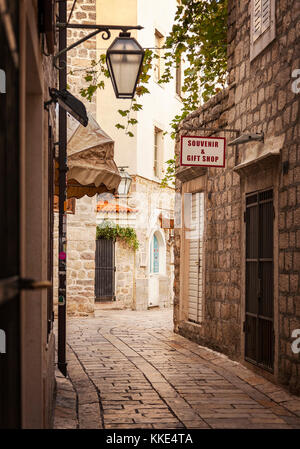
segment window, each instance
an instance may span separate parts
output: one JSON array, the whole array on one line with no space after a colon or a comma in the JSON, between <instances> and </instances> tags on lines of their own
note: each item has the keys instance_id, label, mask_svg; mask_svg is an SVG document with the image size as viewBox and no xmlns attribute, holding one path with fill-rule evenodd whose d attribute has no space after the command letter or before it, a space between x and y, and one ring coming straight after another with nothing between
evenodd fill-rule
<instances>
[{"instance_id":1,"label":"window","mask_svg":"<svg viewBox=\"0 0 300 449\"><path fill-rule=\"evenodd\" d=\"M176 70L176 90L176 94L179 96L181 96L182 75L182 68L181 59L177 65Z\"/></svg>"},{"instance_id":2,"label":"window","mask_svg":"<svg viewBox=\"0 0 300 449\"><path fill-rule=\"evenodd\" d=\"M270 26L270 7L271 3L270 0L257 0L254 2L253 25L253 41L254 41L261 36L263 32L267 30Z\"/></svg>"},{"instance_id":3,"label":"window","mask_svg":"<svg viewBox=\"0 0 300 449\"><path fill-rule=\"evenodd\" d=\"M252 0L251 7L251 39L250 60L252 60L266 48L275 38L275 0Z\"/></svg>"},{"instance_id":4,"label":"window","mask_svg":"<svg viewBox=\"0 0 300 449\"><path fill-rule=\"evenodd\" d=\"M150 264L150 272L153 273L159 273L159 244L157 236L154 234L151 244Z\"/></svg>"},{"instance_id":5,"label":"window","mask_svg":"<svg viewBox=\"0 0 300 449\"><path fill-rule=\"evenodd\" d=\"M160 80L163 73L163 65L162 52L162 48L164 44L164 38L163 36L159 31L155 30L155 53L156 57L154 59L154 78L157 83Z\"/></svg>"},{"instance_id":6,"label":"window","mask_svg":"<svg viewBox=\"0 0 300 449\"><path fill-rule=\"evenodd\" d=\"M160 129L155 127L154 132L154 164L153 168L154 172L154 176L158 178L161 178L162 172L161 168L161 164L163 149L163 133Z\"/></svg>"}]
</instances>

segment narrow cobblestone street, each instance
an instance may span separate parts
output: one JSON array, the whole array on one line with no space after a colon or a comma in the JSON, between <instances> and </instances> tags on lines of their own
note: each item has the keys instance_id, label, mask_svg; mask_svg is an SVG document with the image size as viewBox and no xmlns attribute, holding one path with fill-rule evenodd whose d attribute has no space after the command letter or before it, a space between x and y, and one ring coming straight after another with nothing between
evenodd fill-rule
<instances>
[{"instance_id":1,"label":"narrow cobblestone street","mask_svg":"<svg viewBox=\"0 0 300 449\"><path fill-rule=\"evenodd\" d=\"M108 429L133 428L175 429L180 428L192 429L221 428L300 428L300 398L290 394L283 389L224 356L200 346L172 332L172 310L155 310L143 312L108 310L98 310L95 318L68 318L68 366L69 378L65 379L57 371L57 400L55 414L55 428L104 428Z\"/></svg>"}]
</instances>

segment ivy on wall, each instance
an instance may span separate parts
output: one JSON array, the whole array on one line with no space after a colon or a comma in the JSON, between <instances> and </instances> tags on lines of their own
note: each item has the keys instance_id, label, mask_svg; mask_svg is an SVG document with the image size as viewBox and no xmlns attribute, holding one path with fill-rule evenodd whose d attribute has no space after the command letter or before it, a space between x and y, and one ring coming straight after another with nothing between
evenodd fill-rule
<instances>
[{"instance_id":1,"label":"ivy on wall","mask_svg":"<svg viewBox=\"0 0 300 449\"><path fill-rule=\"evenodd\" d=\"M106 221L101 224L97 226L96 233L96 239L103 238L109 240L116 240L118 239L123 241L130 247L136 251L139 247L139 242L136 233L134 229L130 227L122 227L111 222Z\"/></svg>"}]
</instances>

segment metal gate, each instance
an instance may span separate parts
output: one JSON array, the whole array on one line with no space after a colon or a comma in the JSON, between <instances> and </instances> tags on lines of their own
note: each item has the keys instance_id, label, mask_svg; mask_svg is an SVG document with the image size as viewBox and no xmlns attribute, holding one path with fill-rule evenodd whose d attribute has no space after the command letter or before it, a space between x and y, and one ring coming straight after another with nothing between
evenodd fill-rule
<instances>
[{"instance_id":1,"label":"metal gate","mask_svg":"<svg viewBox=\"0 0 300 449\"><path fill-rule=\"evenodd\" d=\"M274 356L274 328L273 324L274 316L274 297L273 274L273 221L274 217L273 198L273 189L250 194L246 196L246 209L245 213L246 231L246 312L244 325L245 337L245 359L250 362L260 366L265 369L273 372Z\"/></svg>"},{"instance_id":2,"label":"metal gate","mask_svg":"<svg viewBox=\"0 0 300 449\"><path fill-rule=\"evenodd\" d=\"M96 249L95 272L95 301L111 301L115 299L115 243L113 240L101 239L97 239L96 242Z\"/></svg>"},{"instance_id":3,"label":"metal gate","mask_svg":"<svg viewBox=\"0 0 300 449\"><path fill-rule=\"evenodd\" d=\"M18 43L18 16L19 2L15 0L6 1L7 8L6 27L0 13L0 82L1 86L0 91L0 237L0 331L0 428L20 428L20 422L20 311L18 283L19 277L19 208L19 109L18 105L19 91L19 75L17 59L19 55L11 46L13 39Z\"/></svg>"}]
</instances>

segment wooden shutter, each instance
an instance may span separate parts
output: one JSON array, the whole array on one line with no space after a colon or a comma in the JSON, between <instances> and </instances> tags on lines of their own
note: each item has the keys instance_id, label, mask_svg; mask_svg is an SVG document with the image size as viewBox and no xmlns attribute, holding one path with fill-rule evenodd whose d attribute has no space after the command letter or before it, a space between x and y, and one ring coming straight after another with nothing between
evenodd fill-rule
<instances>
[{"instance_id":1,"label":"wooden shutter","mask_svg":"<svg viewBox=\"0 0 300 449\"><path fill-rule=\"evenodd\" d=\"M261 28L261 33L263 33L270 27L271 17L271 0L262 0L262 11Z\"/></svg>"},{"instance_id":2,"label":"wooden shutter","mask_svg":"<svg viewBox=\"0 0 300 449\"><path fill-rule=\"evenodd\" d=\"M254 41L260 36L261 32L261 28L262 8L262 1L260 0L253 0L253 41Z\"/></svg>"},{"instance_id":3,"label":"wooden shutter","mask_svg":"<svg viewBox=\"0 0 300 449\"><path fill-rule=\"evenodd\" d=\"M251 7L251 29L250 52L250 61L254 60L276 37L276 27L275 12L276 0L252 0Z\"/></svg>"},{"instance_id":4,"label":"wooden shutter","mask_svg":"<svg viewBox=\"0 0 300 449\"><path fill-rule=\"evenodd\" d=\"M203 239L204 217L204 196L203 192L192 193L190 213L191 214L189 240L189 303L188 316L189 320L198 323L202 321L203 297Z\"/></svg>"},{"instance_id":5,"label":"wooden shutter","mask_svg":"<svg viewBox=\"0 0 300 449\"><path fill-rule=\"evenodd\" d=\"M271 0L253 0L253 42L257 40L266 30L270 28L271 18Z\"/></svg>"}]
</instances>

